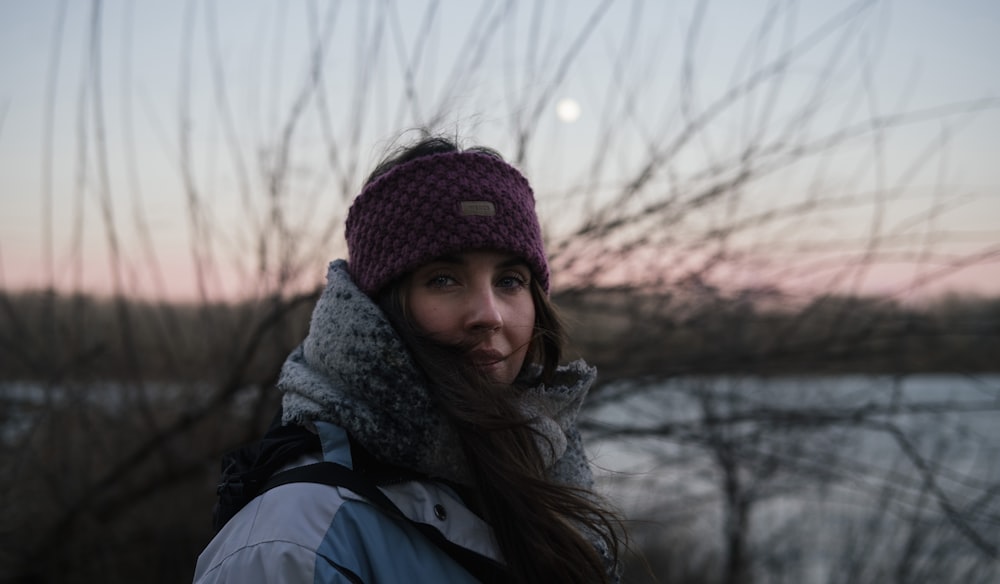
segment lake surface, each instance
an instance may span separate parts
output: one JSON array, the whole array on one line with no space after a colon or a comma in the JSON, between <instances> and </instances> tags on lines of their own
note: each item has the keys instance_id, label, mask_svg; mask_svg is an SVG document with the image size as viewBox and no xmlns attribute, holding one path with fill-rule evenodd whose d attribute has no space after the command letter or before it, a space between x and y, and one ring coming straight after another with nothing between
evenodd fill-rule
<instances>
[{"instance_id":1,"label":"lake surface","mask_svg":"<svg viewBox=\"0 0 1000 584\"><path fill-rule=\"evenodd\" d=\"M633 516L647 521L641 535L678 548L678 537L696 541L694 552L710 563L726 555L725 533L742 505L747 515L736 526L744 532L758 582L833 582L926 581L999 582L1000 575L994 555L1000 542L1000 376L923 375L903 378L861 376L756 378L722 377L680 379L650 385L622 384L598 393L584 417L589 436L588 449L598 468L599 483Z\"/></svg>"}]
</instances>

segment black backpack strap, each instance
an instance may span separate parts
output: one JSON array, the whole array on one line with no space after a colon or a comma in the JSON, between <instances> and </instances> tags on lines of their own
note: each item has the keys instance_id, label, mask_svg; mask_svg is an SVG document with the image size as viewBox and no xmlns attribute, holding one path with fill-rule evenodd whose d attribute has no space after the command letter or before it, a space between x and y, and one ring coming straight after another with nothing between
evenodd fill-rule
<instances>
[{"instance_id":1,"label":"black backpack strap","mask_svg":"<svg viewBox=\"0 0 1000 584\"><path fill-rule=\"evenodd\" d=\"M213 509L213 527L217 533L233 516L256 496L268 478L290 462L306 454L321 451L321 444L317 435L298 425L282 425L280 409L261 440L241 447L225 454L222 459L220 481L217 487L217 501Z\"/></svg>"},{"instance_id":2,"label":"black backpack strap","mask_svg":"<svg viewBox=\"0 0 1000 584\"><path fill-rule=\"evenodd\" d=\"M342 486L364 497L380 508L389 511L391 515L405 518L404 514L396 506L377 486L349 468L337 463L324 461L297 467L277 473L267 480L259 492L259 495L269 490L282 485L292 483L315 483L333 486Z\"/></svg>"},{"instance_id":3,"label":"black backpack strap","mask_svg":"<svg viewBox=\"0 0 1000 584\"><path fill-rule=\"evenodd\" d=\"M439 530L430 525L409 519L373 482L363 475L343 465L325 461L297 467L277 473L267 480L260 490L261 494L275 487L291 483L313 483L345 487L368 500L389 516L408 522L432 542L480 581L488 583L508 582L506 568L503 564L449 541Z\"/></svg>"}]
</instances>

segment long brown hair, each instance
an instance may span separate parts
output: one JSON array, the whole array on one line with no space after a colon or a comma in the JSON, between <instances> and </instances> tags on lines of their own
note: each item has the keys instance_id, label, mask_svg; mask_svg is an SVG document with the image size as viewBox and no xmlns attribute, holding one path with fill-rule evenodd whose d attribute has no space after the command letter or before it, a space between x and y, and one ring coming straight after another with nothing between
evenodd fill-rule
<instances>
[{"instance_id":1,"label":"long brown hair","mask_svg":"<svg viewBox=\"0 0 1000 584\"><path fill-rule=\"evenodd\" d=\"M536 313L534 331L522 371L514 385L496 382L481 373L464 355L464 348L438 343L419 330L408 314L406 300L407 276L389 284L376 300L396 329L430 382L436 400L455 428L475 480L475 492L471 507L479 509L491 526L513 581L526 583L581 582L609 582L609 568L617 563L621 521L591 491L558 483L547 476L543 454L539 446L540 435L521 409L522 391L527 385L551 380L563 353L564 330L556 310L534 277L529 285ZM414 152L427 154L458 149L453 143L434 137L382 163L369 181L395 165L417 157ZM605 548L606 560L594 545L597 541Z\"/></svg>"}]
</instances>

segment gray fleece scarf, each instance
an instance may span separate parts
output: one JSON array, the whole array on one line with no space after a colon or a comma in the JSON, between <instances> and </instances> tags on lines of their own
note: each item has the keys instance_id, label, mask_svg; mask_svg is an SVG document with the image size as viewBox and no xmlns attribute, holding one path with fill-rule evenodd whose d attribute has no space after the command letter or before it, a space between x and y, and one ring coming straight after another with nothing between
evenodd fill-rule
<instances>
[{"instance_id":1,"label":"gray fleece scarf","mask_svg":"<svg viewBox=\"0 0 1000 584\"><path fill-rule=\"evenodd\" d=\"M380 460L438 478L470 486L473 481L456 434L436 405L424 380L396 332L378 307L352 283L345 260L336 260L329 265L327 285L315 308L307 337L285 362L277 386L283 393L284 423L306 424L311 421L327 421L341 427ZM580 360L559 368L551 386L540 385L524 392L523 407L539 434L539 443L550 477L564 484L590 489L593 481L575 422L580 406L596 375L596 371Z\"/></svg>"}]
</instances>

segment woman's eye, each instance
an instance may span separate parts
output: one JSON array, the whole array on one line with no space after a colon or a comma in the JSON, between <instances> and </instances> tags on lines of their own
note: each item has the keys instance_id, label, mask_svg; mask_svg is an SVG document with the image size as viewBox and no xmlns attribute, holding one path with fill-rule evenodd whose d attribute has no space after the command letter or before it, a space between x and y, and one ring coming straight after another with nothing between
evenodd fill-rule
<instances>
[{"instance_id":1,"label":"woman's eye","mask_svg":"<svg viewBox=\"0 0 1000 584\"><path fill-rule=\"evenodd\" d=\"M501 277L498 281L497 286L503 288L519 288L527 285L527 279L523 276L519 274L509 274Z\"/></svg>"},{"instance_id":2,"label":"woman's eye","mask_svg":"<svg viewBox=\"0 0 1000 584\"><path fill-rule=\"evenodd\" d=\"M438 274L440 275L435 275L429 278L427 284L429 287L436 288L443 288L449 286L455 282L454 278L450 276L442 274Z\"/></svg>"}]
</instances>

